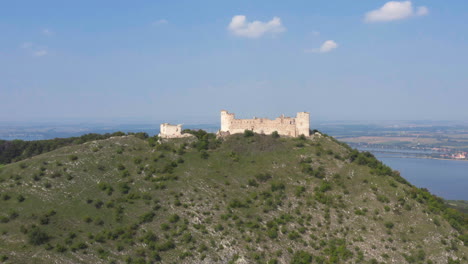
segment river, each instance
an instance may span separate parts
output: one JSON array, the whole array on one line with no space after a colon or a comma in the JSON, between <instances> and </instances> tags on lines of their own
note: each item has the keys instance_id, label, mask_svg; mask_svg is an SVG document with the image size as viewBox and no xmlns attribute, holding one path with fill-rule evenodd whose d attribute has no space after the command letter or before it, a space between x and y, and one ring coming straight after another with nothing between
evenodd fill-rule
<instances>
[{"instance_id":1,"label":"river","mask_svg":"<svg viewBox=\"0 0 468 264\"><path fill-rule=\"evenodd\" d=\"M409 157L399 157L391 154L377 153L373 153L377 158L395 170L399 170L402 176L415 186L428 189L432 193L445 199L454 200L468 200L468 161L428 159Z\"/></svg>"}]
</instances>

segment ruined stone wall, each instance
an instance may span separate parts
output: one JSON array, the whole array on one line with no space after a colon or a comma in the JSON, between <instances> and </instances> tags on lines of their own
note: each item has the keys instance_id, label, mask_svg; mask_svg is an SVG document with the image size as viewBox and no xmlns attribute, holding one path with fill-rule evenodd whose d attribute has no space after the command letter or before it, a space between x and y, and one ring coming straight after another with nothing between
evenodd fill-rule
<instances>
[{"instance_id":1,"label":"ruined stone wall","mask_svg":"<svg viewBox=\"0 0 468 264\"><path fill-rule=\"evenodd\" d=\"M309 118L309 113L303 112L298 113L296 118L286 117L282 116L273 120L264 118L244 119L235 119L235 115L223 110L221 113L221 132L228 132L231 134L242 133L246 130L251 130L256 133L263 134L270 134L276 131L281 135L287 136L296 137L302 134L309 137L309 127L310 123Z\"/></svg>"},{"instance_id":2,"label":"ruined stone wall","mask_svg":"<svg viewBox=\"0 0 468 264\"><path fill-rule=\"evenodd\" d=\"M173 125L166 123L164 123L160 125L160 133L158 136L161 138L181 138L185 137L192 136L191 134L182 134L182 125Z\"/></svg>"}]
</instances>

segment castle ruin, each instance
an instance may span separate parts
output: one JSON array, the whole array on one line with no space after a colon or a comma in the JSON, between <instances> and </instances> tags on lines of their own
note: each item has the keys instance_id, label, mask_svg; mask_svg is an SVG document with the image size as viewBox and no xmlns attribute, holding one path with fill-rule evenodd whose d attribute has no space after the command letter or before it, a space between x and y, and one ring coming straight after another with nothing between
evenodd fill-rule
<instances>
[{"instance_id":1,"label":"castle ruin","mask_svg":"<svg viewBox=\"0 0 468 264\"><path fill-rule=\"evenodd\" d=\"M287 117L283 115L273 120L264 118L242 119L236 119L234 113L230 113L225 110L221 110L221 126L220 135L226 135L240 133L244 133L245 130L250 130L256 133L263 134L272 134L275 130L280 135L293 137L297 137L301 135L310 136L310 114L307 112L298 112L295 118Z\"/></svg>"},{"instance_id":2,"label":"castle ruin","mask_svg":"<svg viewBox=\"0 0 468 264\"><path fill-rule=\"evenodd\" d=\"M177 125L172 125L168 123L164 123L160 125L160 132L158 136L158 137L166 139L171 138L181 138L193 136L194 135L188 134L182 134L182 126L181 124Z\"/></svg>"}]
</instances>

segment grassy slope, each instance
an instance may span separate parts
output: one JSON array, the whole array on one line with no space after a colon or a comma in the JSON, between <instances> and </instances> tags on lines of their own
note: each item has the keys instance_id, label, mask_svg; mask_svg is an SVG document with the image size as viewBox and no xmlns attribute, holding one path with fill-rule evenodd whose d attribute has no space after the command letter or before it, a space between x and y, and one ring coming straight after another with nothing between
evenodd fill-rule
<instances>
[{"instance_id":1,"label":"grassy slope","mask_svg":"<svg viewBox=\"0 0 468 264\"><path fill-rule=\"evenodd\" d=\"M175 151L185 142L193 139L174 140L156 148L133 136L118 137L63 148L17 163L7 165L0 169L1 206L0 241L0 256L12 263L98 263L123 262L143 263L161 258L166 263L221 262L247 263L264 262L275 259L282 263L290 263L302 250L314 256L314 263L324 260L337 263L361 263L375 260L386 263L422 262L446 263L449 258L467 258L468 249L456 238L459 234L440 216L430 213L424 201L419 202L408 195L413 187L394 181L392 177L371 175L369 168L345 161L349 150L325 136L305 141L305 147L298 147L299 139L279 139L257 135L250 139L237 134L225 140L217 149L208 151L209 157L204 160L196 149L186 147L184 153ZM303 173L301 161L310 157L312 168L325 167L325 178L321 179ZM27 241L35 226L50 236L46 244L32 245ZM255 177L260 173L268 173L273 178L262 181ZM18 195L24 196L26 200L19 202ZM125 194L125 186L131 187Z\"/></svg>"}]
</instances>

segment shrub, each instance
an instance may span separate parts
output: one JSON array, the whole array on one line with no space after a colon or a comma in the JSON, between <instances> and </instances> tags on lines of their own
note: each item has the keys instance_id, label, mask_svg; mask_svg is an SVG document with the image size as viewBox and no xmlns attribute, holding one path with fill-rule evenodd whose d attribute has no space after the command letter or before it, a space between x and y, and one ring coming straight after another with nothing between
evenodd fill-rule
<instances>
[{"instance_id":1,"label":"shrub","mask_svg":"<svg viewBox=\"0 0 468 264\"><path fill-rule=\"evenodd\" d=\"M60 244L57 244L55 248L56 252L61 253L65 252L67 249L66 247Z\"/></svg>"},{"instance_id":2,"label":"shrub","mask_svg":"<svg viewBox=\"0 0 468 264\"><path fill-rule=\"evenodd\" d=\"M249 207L244 203L243 203L237 199L235 199L231 201L228 205L228 207L233 208L238 208Z\"/></svg>"},{"instance_id":3,"label":"shrub","mask_svg":"<svg viewBox=\"0 0 468 264\"><path fill-rule=\"evenodd\" d=\"M271 183L271 190L272 192L285 190L286 187L284 183L278 182L273 182L275 183Z\"/></svg>"},{"instance_id":4,"label":"shrub","mask_svg":"<svg viewBox=\"0 0 468 264\"><path fill-rule=\"evenodd\" d=\"M377 200L383 203L387 203L391 201L385 196L383 195L377 195Z\"/></svg>"},{"instance_id":5,"label":"shrub","mask_svg":"<svg viewBox=\"0 0 468 264\"><path fill-rule=\"evenodd\" d=\"M313 257L310 253L309 253L305 251L301 250L296 252L295 252L292 258L291 263L292 264L307 264L312 263Z\"/></svg>"},{"instance_id":6,"label":"shrub","mask_svg":"<svg viewBox=\"0 0 468 264\"><path fill-rule=\"evenodd\" d=\"M46 215L42 216L41 216L39 220L39 221L41 225L45 225L49 224L50 220L50 218Z\"/></svg>"},{"instance_id":7,"label":"shrub","mask_svg":"<svg viewBox=\"0 0 468 264\"><path fill-rule=\"evenodd\" d=\"M116 153L118 154L122 154L124 150L122 149L124 148L121 147L117 148Z\"/></svg>"},{"instance_id":8,"label":"shrub","mask_svg":"<svg viewBox=\"0 0 468 264\"><path fill-rule=\"evenodd\" d=\"M50 177L53 178L58 178L62 176L61 172L57 171L54 171L56 172L52 173Z\"/></svg>"},{"instance_id":9,"label":"shrub","mask_svg":"<svg viewBox=\"0 0 468 264\"><path fill-rule=\"evenodd\" d=\"M209 155L206 151L202 150L200 153L200 157L203 159L208 159Z\"/></svg>"},{"instance_id":10,"label":"shrub","mask_svg":"<svg viewBox=\"0 0 468 264\"><path fill-rule=\"evenodd\" d=\"M131 187L127 184L129 183L120 183L119 186L119 188L122 194L127 194L129 192L130 188Z\"/></svg>"},{"instance_id":11,"label":"shrub","mask_svg":"<svg viewBox=\"0 0 468 264\"><path fill-rule=\"evenodd\" d=\"M155 214L154 212L149 212L144 214L139 217L140 221L140 223L147 223L153 221Z\"/></svg>"},{"instance_id":12,"label":"shrub","mask_svg":"<svg viewBox=\"0 0 468 264\"><path fill-rule=\"evenodd\" d=\"M244 137L253 137L254 136L254 132L251 130L245 130L244 133Z\"/></svg>"},{"instance_id":13,"label":"shrub","mask_svg":"<svg viewBox=\"0 0 468 264\"><path fill-rule=\"evenodd\" d=\"M5 194L2 195L2 199L5 201L9 200L11 197L11 196L5 193Z\"/></svg>"},{"instance_id":14,"label":"shrub","mask_svg":"<svg viewBox=\"0 0 468 264\"><path fill-rule=\"evenodd\" d=\"M300 234L298 232L294 231L293 231L292 232L288 234L288 238L292 240L295 240L300 237Z\"/></svg>"},{"instance_id":15,"label":"shrub","mask_svg":"<svg viewBox=\"0 0 468 264\"><path fill-rule=\"evenodd\" d=\"M99 200L96 200L94 204L95 208L99 209L104 205L103 201Z\"/></svg>"},{"instance_id":16,"label":"shrub","mask_svg":"<svg viewBox=\"0 0 468 264\"><path fill-rule=\"evenodd\" d=\"M168 220L170 223L175 223L179 221L180 219L180 217L176 214L174 214L170 216Z\"/></svg>"},{"instance_id":17,"label":"shrub","mask_svg":"<svg viewBox=\"0 0 468 264\"><path fill-rule=\"evenodd\" d=\"M278 237L278 232L277 228L272 228L268 229L267 233L268 237L271 237L269 238L274 239Z\"/></svg>"},{"instance_id":18,"label":"shrub","mask_svg":"<svg viewBox=\"0 0 468 264\"><path fill-rule=\"evenodd\" d=\"M258 181L263 182L265 182L272 178L272 176L268 173L260 173L255 176L255 177Z\"/></svg>"},{"instance_id":19,"label":"shrub","mask_svg":"<svg viewBox=\"0 0 468 264\"><path fill-rule=\"evenodd\" d=\"M156 245L156 247L155 247L157 251L166 251L172 249L176 248L175 247L175 243L173 241L169 240L167 241L166 241L160 244Z\"/></svg>"},{"instance_id":20,"label":"shrub","mask_svg":"<svg viewBox=\"0 0 468 264\"><path fill-rule=\"evenodd\" d=\"M248 180L248 185L254 187L258 187L258 182L256 180L252 179Z\"/></svg>"},{"instance_id":21,"label":"shrub","mask_svg":"<svg viewBox=\"0 0 468 264\"><path fill-rule=\"evenodd\" d=\"M25 198L24 196L20 194L20 196L19 194L17 198L18 202L22 202L26 199Z\"/></svg>"},{"instance_id":22,"label":"shrub","mask_svg":"<svg viewBox=\"0 0 468 264\"><path fill-rule=\"evenodd\" d=\"M280 136L278 132L277 131L273 131L271 135L273 138L279 138Z\"/></svg>"},{"instance_id":23,"label":"shrub","mask_svg":"<svg viewBox=\"0 0 468 264\"><path fill-rule=\"evenodd\" d=\"M330 183L331 182L326 181L323 181L320 186L319 186L317 191L318 191L323 193L328 191L332 189L332 187Z\"/></svg>"},{"instance_id":24,"label":"shrub","mask_svg":"<svg viewBox=\"0 0 468 264\"><path fill-rule=\"evenodd\" d=\"M69 158L71 161L74 161L78 160L78 156L74 155L70 155Z\"/></svg>"},{"instance_id":25,"label":"shrub","mask_svg":"<svg viewBox=\"0 0 468 264\"><path fill-rule=\"evenodd\" d=\"M305 186L297 186L296 189L296 193L295 191L296 196L301 196L306 190Z\"/></svg>"},{"instance_id":26,"label":"shrub","mask_svg":"<svg viewBox=\"0 0 468 264\"><path fill-rule=\"evenodd\" d=\"M224 227L220 224L218 224L214 227L215 231L220 232L218 231L223 231L224 229Z\"/></svg>"},{"instance_id":27,"label":"shrub","mask_svg":"<svg viewBox=\"0 0 468 264\"><path fill-rule=\"evenodd\" d=\"M28 240L30 244L35 245L40 245L45 243L49 241L50 238L48 234L47 234L43 231L37 227L33 227L28 233Z\"/></svg>"},{"instance_id":28,"label":"shrub","mask_svg":"<svg viewBox=\"0 0 468 264\"><path fill-rule=\"evenodd\" d=\"M388 221L384 223L384 226L389 229L391 229L395 226L394 225L392 222Z\"/></svg>"}]
</instances>

